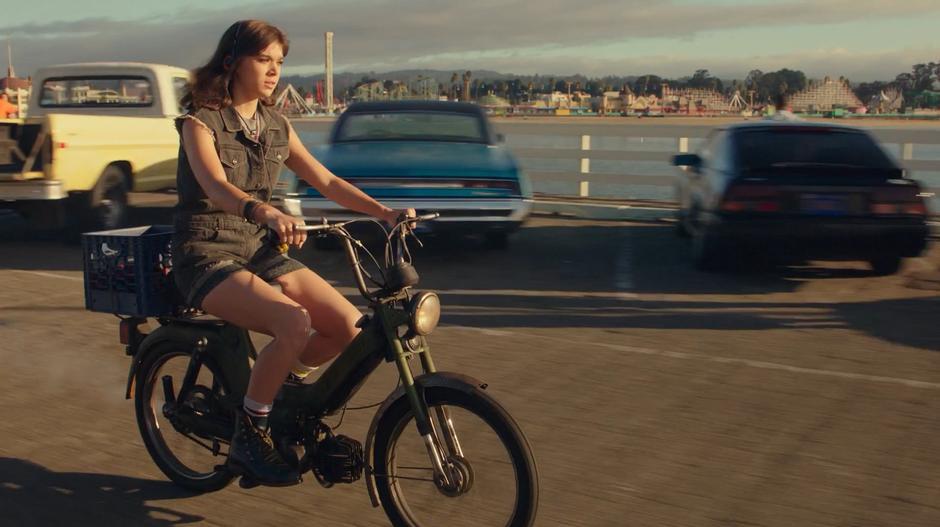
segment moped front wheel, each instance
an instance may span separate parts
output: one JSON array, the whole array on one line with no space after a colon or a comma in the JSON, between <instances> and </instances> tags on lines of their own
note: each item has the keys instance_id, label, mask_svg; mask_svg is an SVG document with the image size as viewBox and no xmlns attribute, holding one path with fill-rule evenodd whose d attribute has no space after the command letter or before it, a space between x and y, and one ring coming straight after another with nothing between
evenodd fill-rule
<instances>
[{"instance_id":1,"label":"moped front wheel","mask_svg":"<svg viewBox=\"0 0 940 527\"><path fill-rule=\"evenodd\" d=\"M234 477L226 470L216 470L217 466L225 464L228 448L227 442L234 428L232 418L219 404L226 391L221 375L209 360L201 366L193 388L184 400L180 400L180 393L191 356L189 351L172 342L163 342L155 345L138 368L136 381L135 404L137 420L142 439L150 455L160 470L177 485L196 492L210 492L220 490L229 484Z\"/></svg>"},{"instance_id":2,"label":"moped front wheel","mask_svg":"<svg viewBox=\"0 0 940 527\"><path fill-rule=\"evenodd\" d=\"M393 526L528 526L534 523L538 499L538 479L535 461L530 448L521 430L506 410L479 388L457 389L450 387L430 387L423 390L424 400L450 481L443 481L434 468L425 439L419 435L409 400L404 396L387 409L376 429L373 467L377 491L382 505Z\"/></svg>"}]
</instances>

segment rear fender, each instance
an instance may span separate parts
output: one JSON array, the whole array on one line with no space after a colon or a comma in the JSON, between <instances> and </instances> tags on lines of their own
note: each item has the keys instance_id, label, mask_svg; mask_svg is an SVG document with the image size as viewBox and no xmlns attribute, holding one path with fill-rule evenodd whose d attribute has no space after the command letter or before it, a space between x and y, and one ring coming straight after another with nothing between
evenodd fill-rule
<instances>
[{"instance_id":1,"label":"rear fender","mask_svg":"<svg viewBox=\"0 0 940 527\"><path fill-rule=\"evenodd\" d=\"M234 400L241 400L247 388L250 371L249 357L254 357L256 353L246 330L230 325L213 325L193 323L172 323L159 327L144 338L132 359L129 370L125 398L130 399L138 369L158 343L171 342L182 349L191 350L201 338L206 338L208 342L206 352L219 367Z\"/></svg>"}]
</instances>

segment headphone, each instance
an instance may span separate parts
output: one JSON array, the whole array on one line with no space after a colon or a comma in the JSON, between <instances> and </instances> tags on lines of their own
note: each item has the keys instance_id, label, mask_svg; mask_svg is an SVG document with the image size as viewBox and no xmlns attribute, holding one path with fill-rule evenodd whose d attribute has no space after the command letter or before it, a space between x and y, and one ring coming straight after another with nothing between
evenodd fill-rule
<instances>
[{"instance_id":1,"label":"headphone","mask_svg":"<svg viewBox=\"0 0 940 527\"><path fill-rule=\"evenodd\" d=\"M237 57L237 53L238 39L240 31L241 31L243 22L239 21L235 28L231 50L230 54L225 57L223 61L223 66L227 69L231 67L234 63Z\"/></svg>"}]
</instances>

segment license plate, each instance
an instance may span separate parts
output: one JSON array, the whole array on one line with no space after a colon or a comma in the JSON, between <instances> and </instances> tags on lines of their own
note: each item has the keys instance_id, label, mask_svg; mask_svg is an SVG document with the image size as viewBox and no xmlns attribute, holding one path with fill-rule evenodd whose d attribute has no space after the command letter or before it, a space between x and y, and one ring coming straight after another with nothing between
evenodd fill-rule
<instances>
[{"instance_id":1,"label":"license plate","mask_svg":"<svg viewBox=\"0 0 940 527\"><path fill-rule=\"evenodd\" d=\"M803 194L801 197L801 210L804 212L817 215L832 216L845 215L848 211L848 201L846 195L832 194Z\"/></svg>"}]
</instances>

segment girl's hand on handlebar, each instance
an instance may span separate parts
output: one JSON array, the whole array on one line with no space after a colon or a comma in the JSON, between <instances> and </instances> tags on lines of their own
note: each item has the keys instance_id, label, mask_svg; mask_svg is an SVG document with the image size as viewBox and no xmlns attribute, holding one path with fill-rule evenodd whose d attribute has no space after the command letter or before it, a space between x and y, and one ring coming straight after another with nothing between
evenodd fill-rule
<instances>
[{"instance_id":1,"label":"girl's hand on handlebar","mask_svg":"<svg viewBox=\"0 0 940 527\"><path fill-rule=\"evenodd\" d=\"M412 208L407 208L409 209L397 210L391 209L385 213L381 219L392 227L394 227L405 218L412 218L416 217L416 211ZM414 227L416 223L412 222L408 225L409 229Z\"/></svg>"},{"instance_id":2,"label":"girl's hand on handlebar","mask_svg":"<svg viewBox=\"0 0 940 527\"><path fill-rule=\"evenodd\" d=\"M279 241L283 244L288 246L292 245L298 248L302 247L308 237L306 231L296 229L296 226L304 225L304 221L284 213L272 206L266 204L260 207L255 213L255 219L264 224L272 231L277 233Z\"/></svg>"}]
</instances>

